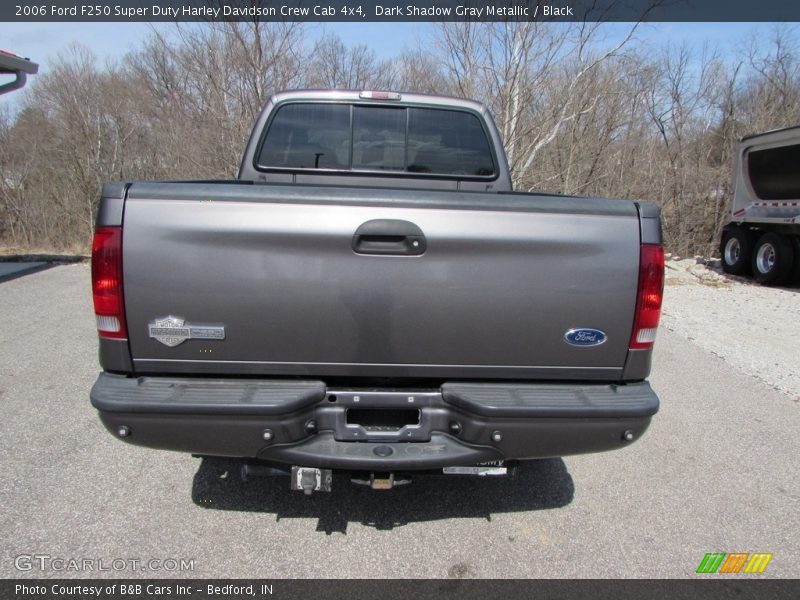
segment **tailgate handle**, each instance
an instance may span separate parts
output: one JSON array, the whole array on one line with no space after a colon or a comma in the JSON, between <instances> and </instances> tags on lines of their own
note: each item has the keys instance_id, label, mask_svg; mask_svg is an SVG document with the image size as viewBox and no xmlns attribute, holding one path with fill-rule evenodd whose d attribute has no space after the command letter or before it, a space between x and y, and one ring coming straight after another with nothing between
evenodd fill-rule
<instances>
[{"instance_id":1,"label":"tailgate handle","mask_svg":"<svg viewBox=\"0 0 800 600\"><path fill-rule=\"evenodd\" d=\"M408 221L387 219L378 219L365 222L355 232L352 239L352 249L359 254L390 255L417 256L423 254L426 249L426 239L421 229L415 224Z\"/></svg>"}]
</instances>

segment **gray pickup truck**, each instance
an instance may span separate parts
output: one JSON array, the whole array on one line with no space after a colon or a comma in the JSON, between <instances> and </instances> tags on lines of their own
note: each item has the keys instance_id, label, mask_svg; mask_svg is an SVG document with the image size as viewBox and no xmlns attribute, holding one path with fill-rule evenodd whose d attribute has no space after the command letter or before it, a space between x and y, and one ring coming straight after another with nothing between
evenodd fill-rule
<instances>
[{"instance_id":1,"label":"gray pickup truck","mask_svg":"<svg viewBox=\"0 0 800 600\"><path fill-rule=\"evenodd\" d=\"M333 469L354 473L354 480L379 488L393 487L415 472L506 474L517 461L622 448L641 436L660 406L647 380L662 298L664 263L658 207L642 202L514 192L499 133L484 105L461 99L389 92L291 91L272 96L257 120L236 181L108 183L103 187L92 252L92 278L102 371L90 394L108 431L128 443L201 455L241 458L246 468L285 469L295 490L329 490Z\"/></svg>"}]
</instances>

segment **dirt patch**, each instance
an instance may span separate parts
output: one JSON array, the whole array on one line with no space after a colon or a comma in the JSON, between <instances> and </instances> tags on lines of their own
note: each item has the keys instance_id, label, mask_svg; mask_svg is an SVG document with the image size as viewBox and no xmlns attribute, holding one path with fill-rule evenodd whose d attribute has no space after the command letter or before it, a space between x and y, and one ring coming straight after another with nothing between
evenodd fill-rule
<instances>
[{"instance_id":1,"label":"dirt patch","mask_svg":"<svg viewBox=\"0 0 800 600\"><path fill-rule=\"evenodd\" d=\"M662 317L662 326L683 336L742 371L795 398L800 398L800 368L798 364L800 332L800 287L763 287L746 278L730 276L722 272L717 259L679 259L671 256L666 262L666 283Z\"/></svg>"}]
</instances>

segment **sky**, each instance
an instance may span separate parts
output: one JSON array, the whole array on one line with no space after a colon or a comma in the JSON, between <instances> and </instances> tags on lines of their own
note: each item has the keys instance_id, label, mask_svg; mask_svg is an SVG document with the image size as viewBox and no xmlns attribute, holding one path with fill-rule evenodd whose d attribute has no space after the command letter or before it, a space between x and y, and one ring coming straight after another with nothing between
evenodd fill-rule
<instances>
[{"instance_id":1,"label":"sky","mask_svg":"<svg viewBox=\"0 0 800 600\"><path fill-rule=\"evenodd\" d=\"M40 65L40 73L46 73L49 65L73 43L77 42L88 47L102 64L120 59L128 52L137 48L154 27L170 30L175 24L167 23L65 23L3 23L0 32L0 48L31 59ZM734 56L741 48L742 42L750 36L768 37L772 24L766 23L644 23L637 33L637 39L648 45L659 46L668 42L687 42L690 46L701 47L705 42L718 47L723 56ZM436 25L429 23L311 23L307 25L309 43L325 33L337 33L345 43L364 44L371 48L379 58L393 56L420 43L424 46ZM604 24L610 39L623 35L631 25L627 23ZM0 95L0 105L7 103L17 104L24 93Z\"/></svg>"},{"instance_id":2,"label":"sky","mask_svg":"<svg viewBox=\"0 0 800 600\"><path fill-rule=\"evenodd\" d=\"M90 48L100 60L119 58L134 48L156 27L168 29L175 26L169 23L151 24L147 23L3 23L0 35L0 48L28 57L41 65L42 73L46 71L48 62L57 57L72 42L78 42ZM308 25L309 38L314 39L325 32L337 33L346 43L365 44L374 50L379 57L390 57L426 38L435 25L428 23L312 23ZM734 52L737 42L753 32L767 33L771 24L759 23L645 23L637 34L640 39L657 44L669 41L708 42L720 45L723 52ZM629 26L626 22L605 25L612 33L625 31Z\"/></svg>"},{"instance_id":3,"label":"sky","mask_svg":"<svg viewBox=\"0 0 800 600\"><path fill-rule=\"evenodd\" d=\"M3 23L0 35L0 48L31 59L39 63L43 73L49 61L57 56L72 42L78 42L87 46L102 60L106 58L118 58L138 46L155 26L168 32L175 25L168 23ZM427 23L311 23L307 25L310 38L314 39L326 32L336 33L347 43L366 44L372 48L379 57L392 56L407 47L414 47L418 36L431 27Z\"/></svg>"}]
</instances>

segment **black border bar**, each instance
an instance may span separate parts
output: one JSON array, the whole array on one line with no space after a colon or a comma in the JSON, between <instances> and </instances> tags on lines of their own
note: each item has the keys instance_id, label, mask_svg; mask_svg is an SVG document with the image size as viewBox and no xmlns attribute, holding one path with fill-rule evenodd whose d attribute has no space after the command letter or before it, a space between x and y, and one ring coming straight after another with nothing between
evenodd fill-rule
<instances>
[{"instance_id":1,"label":"black border bar","mask_svg":"<svg viewBox=\"0 0 800 600\"><path fill-rule=\"evenodd\" d=\"M440 580L393 580L389 579L331 580L272 579L250 580L231 579L219 580L70 579L66 580L26 579L1 580L0 595L4 600L147 600L183 598L195 600L282 600L286 599L365 600L425 600L429 599L486 600L513 600L517 598L534 598L538 600L772 600L796 599L800 594L799 579L763 579L759 576L719 576L714 575L682 580L503 580L472 579Z\"/></svg>"},{"instance_id":2,"label":"black border bar","mask_svg":"<svg viewBox=\"0 0 800 600\"><path fill-rule=\"evenodd\" d=\"M0 3L0 22L60 22L65 21L86 22L253 21L366 22L483 21L494 21L679 22L800 22L800 3L792 0L637 0L10 0Z\"/></svg>"}]
</instances>

